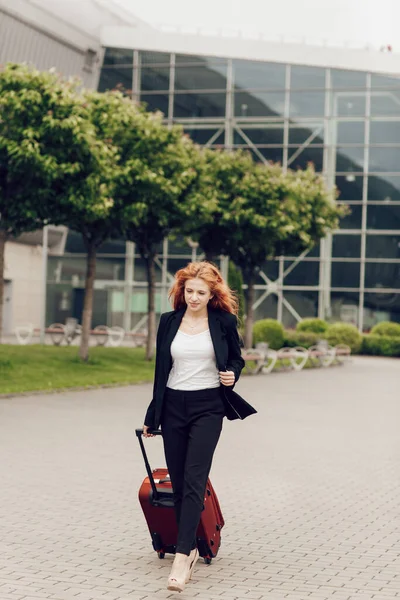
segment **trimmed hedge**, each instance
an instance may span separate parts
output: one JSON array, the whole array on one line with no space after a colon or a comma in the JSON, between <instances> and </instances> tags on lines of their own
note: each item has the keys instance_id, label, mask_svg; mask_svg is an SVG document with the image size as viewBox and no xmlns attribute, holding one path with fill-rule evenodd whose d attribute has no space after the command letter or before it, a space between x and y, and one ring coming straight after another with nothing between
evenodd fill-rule
<instances>
[{"instance_id":1,"label":"trimmed hedge","mask_svg":"<svg viewBox=\"0 0 400 600\"><path fill-rule=\"evenodd\" d=\"M363 339L357 328L354 325L346 323L336 323L329 326L327 331L324 336L330 345L335 346L339 344L344 344L349 345L353 354L359 353L361 348Z\"/></svg>"},{"instance_id":2,"label":"trimmed hedge","mask_svg":"<svg viewBox=\"0 0 400 600\"><path fill-rule=\"evenodd\" d=\"M371 331L371 335L385 336L392 337L396 337L400 338L400 324L393 322L385 321L380 323L379 323L373 327Z\"/></svg>"},{"instance_id":3,"label":"trimmed hedge","mask_svg":"<svg viewBox=\"0 0 400 600\"><path fill-rule=\"evenodd\" d=\"M284 343L284 329L281 323L274 319L265 319L255 322L253 328L253 344L255 345L260 342L264 342L268 343L269 347L276 350L280 349Z\"/></svg>"},{"instance_id":4,"label":"trimmed hedge","mask_svg":"<svg viewBox=\"0 0 400 600\"><path fill-rule=\"evenodd\" d=\"M366 355L385 356L400 357L400 336L398 337L368 334L363 336L362 349L362 353Z\"/></svg>"},{"instance_id":5,"label":"trimmed hedge","mask_svg":"<svg viewBox=\"0 0 400 600\"><path fill-rule=\"evenodd\" d=\"M322 334L326 332L329 326L327 322L322 319L316 318L307 318L297 323L296 327L296 331L301 332L306 332L318 334Z\"/></svg>"},{"instance_id":6,"label":"trimmed hedge","mask_svg":"<svg viewBox=\"0 0 400 600\"><path fill-rule=\"evenodd\" d=\"M320 334L315 333L290 330L286 330L285 333L284 345L288 347L295 347L300 346L308 349L308 348L315 345L324 337Z\"/></svg>"}]
</instances>

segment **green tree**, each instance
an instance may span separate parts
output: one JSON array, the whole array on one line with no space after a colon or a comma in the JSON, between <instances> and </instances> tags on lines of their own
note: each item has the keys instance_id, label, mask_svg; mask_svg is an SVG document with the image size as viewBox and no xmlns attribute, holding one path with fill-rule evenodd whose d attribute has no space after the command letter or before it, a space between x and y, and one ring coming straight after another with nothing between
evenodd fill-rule
<instances>
[{"instance_id":1,"label":"green tree","mask_svg":"<svg viewBox=\"0 0 400 600\"><path fill-rule=\"evenodd\" d=\"M244 321L243 320L245 307L245 298L243 290L243 278L240 270L230 259L228 269L228 283L231 289L236 293L239 304L239 310L238 317L240 322Z\"/></svg>"}]
</instances>

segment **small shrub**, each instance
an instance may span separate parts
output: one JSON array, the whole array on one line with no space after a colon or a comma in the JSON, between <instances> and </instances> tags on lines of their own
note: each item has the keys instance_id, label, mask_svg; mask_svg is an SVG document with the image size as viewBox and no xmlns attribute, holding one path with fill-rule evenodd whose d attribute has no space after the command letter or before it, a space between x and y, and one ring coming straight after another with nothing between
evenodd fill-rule
<instances>
[{"instance_id":1,"label":"small shrub","mask_svg":"<svg viewBox=\"0 0 400 600\"><path fill-rule=\"evenodd\" d=\"M373 327L371 331L371 335L385 336L394 337L400 337L400 324L398 323L386 321L379 323Z\"/></svg>"},{"instance_id":2,"label":"small shrub","mask_svg":"<svg viewBox=\"0 0 400 600\"><path fill-rule=\"evenodd\" d=\"M300 346L308 349L312 346L316 345L322 336L315 333L290 330L286 330L285 333L284 345L288 347L293 347Z\"/></svg>"},{"instance_id":3,"label":"small shrub","mask_svg":"<svg viewBox=\"0 0 400 600\"><path fill-rule=\"evenodd\" d=\"M363 336L362 353L367 355L400 357L400 336L398 337L368 334Z\"/></svg>"},{"instance_id":4,"label":"small shrub","mask_svg":"<svg viewBox=\"0 0 400 600\"><path fill-rule=\"evenodd\" d=\"M301 332L306 332L318 334L322 334L325 333L329 326L327 322L322 319L316 318L307 318L297 323L296 331Z\"/></svg>"},{"instance_id":5,"label":"small shrub","mask_svg":"<svg viewBox=\"0 0 400 600\"><path fill-rule=\"evenodd\" d=\"M362 337L358 330L354 325L347 323L336 323L329 326L324 336L330 345L335 346L339 344L346 344L350 347L353 354L360 351L362 344Z\"/></svg>"},{"instance_id":6,"label":"small shrub","mask_svg":"<svg viewBox=\"0 0 400 600\"><path fill-rule=\"evenodd\" d=\"M277 350L283 346L284 340L284 329L281 323L274 319L264 319L256 322L253 327L253 344L256 345L257 343L264 342L268 343L270 348Z\"/></svg>"}]
</instances>

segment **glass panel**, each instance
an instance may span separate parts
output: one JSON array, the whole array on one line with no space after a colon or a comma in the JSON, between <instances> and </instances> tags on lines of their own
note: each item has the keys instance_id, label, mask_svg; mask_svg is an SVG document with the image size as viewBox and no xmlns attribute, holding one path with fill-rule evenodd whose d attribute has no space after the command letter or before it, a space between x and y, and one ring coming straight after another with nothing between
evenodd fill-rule
<instances>
[{"instance_id":1,"label":"glass panel","mask_svg":"<svg viewBox=\"0 0 400 600\"><path fill-rule=\"evenodd\" d=\"M361 235L333 235L332 254L333 257L346 258L359 258L361 254Z\"/></svg>"},{"instance_id":2,"label":"glass panel","mask_svg":"<svg viewBox=\"0 0 400 600\"><path fill-rule=\"evenodd\" d=\"M320 173L323 169L323 156L324 152L323 148L310 147L300 148L301 149L291 148L289 149L288 158L288 166L292 169L306 169L309 162L313 163L316 171Z\"/></svg>"},{"instance_id":3,"label":"glass panel","mask_svg":"<svg viewBox=\"0 0 400 600\"><path fill-rule=\"evenodd\" d=\"M251 151L253 157L256 162L262 162L262 161L259 155L260 154L268 161L274 163L281 163L282 165L283 159L283 147L271 148L257 148L257 152L250 148L252 147L247 147L247 149Z\"/></svg>"},{"instance_id":4,"label":"glass panel","mask_svg":"<svg viewBox=\"0 0 400 600\"><path fill-rule=\"evenodd\" d=\"M388 91L372 92L371 95L371 116L400 116L400 91L390 90L392 91L386 90Z\"/></svg>"},{"instance_id":5,"label":"glass panel","mask_svg":"<svg viewBox=\"0 0 400 600\"><path fill-rule=\"evenodd\" d=\"M276 117L284 115L285 103L285 92L259 92L251 93L241 92L234 94L234 104L235 116L242 117Z\"/></svg>"},{"instance_id":6,"label":"glass panel","mask_svg":"<svg viewBox=\"0 0 400 600\"><path fill-rule=\"evenodd\" d=\"M265 298L263 301L255 310L254 319L257 320L268 318L277 319L277 297L274 293ZM255 301L263 294L263 290L255 290Z\"/></svg>"},{"instance_id":7,"label":"glass panel","mask_svg":"<svg viewBox=\"0 0 400 600\"><path fill-rule=\"evenodd\" d=\"M288 291L284 290L284 297L302 318L317 317L318 313L318 292L302 290L304 291ZM297 321L296 317L284 306L283 315L283 323L286 328L295 328Z\"/></svg>"},{"instance_id":8,"label":"glass panel","mask_svg":"<svg viewBox=\"0 0 400 600\"><path fill-rule=\"evenodd\" d=\"M367 228L372 229L377 229L382 230L387 229L396 230L396 229L400 230L400 205L391 206L386 204L382 204L379 206L373 205L369 205L367 211Z\"/></svg>"},{"instance_id":9,"label":"glass panel","mask_svg":"<svg viewBox=\"0 0 400 600\"><path fill-rule=\"evenodd\" d=\"M175 72L175 90L200 90L204 89L217 90L226 90L226 73L227 69L224 65L220 65L213 68L209 67L176 67Z\"/></svg>"},{"instance_id":10,"label":"glass panel","mask_svg":"<svg viewBox=\"0 0 400 600\"><path fill-rule=\"evenodd\" d=\"M302 116L323 116L325 108L325 92L290 92L290 104L289 113L291 117Z\"/></svg>"},{"instance_id":11,"label":"glass panel","mask_svg":"<svg viewBox=\"0 0 400 600\"><path fill-rule=\"evenodd\" d=\"M289 144L301 145L305 143L314 145L317 144L324 144L324 128L323 124L305 124L302 128L297 122L296 126L290 124L289 135Z\"/></svg>"},{"instance_id":12,"label":"glass panel","mask_svg":"<svg viewBox=\"0 0 400 600\"><path fill-rule=\"evenodd\" d=\"M392 293L384 293L383 291L378 293L365 293L364 304L363 326L364 330L368 331L376 324L383 321L389 321L400 322L400 294Z\"/></svg>"},{"instance_id":13,"label":"glass panel","mask_svg":"<svg viewBox=\"0 0 400 600\"><path fill-rule=\"evenodd\" d=\"M366 99L365 94L361 94L357 95L349 93L333 94L333 114L338 116L345 117L365 116L366 110Z\"/></svg>"},{"instance_id":14,"label":"glass panel","mask_svg":"<svg viewBox=\"0 0 400 600\"><path fill-rule=\"evenodd\" d=\"M342 219L340 221L340 230L353 229L361 229L362 213L362 205L351 205L347 204L347 205L351 211L351 213Z\"/></svg>"},{"instance_id":15,"label":"glass panel","mask_svg":"<svg viewBox=\"0 0 400 600\"><path fill-rule=\"evenodd\" d=\"M353 88L366 87L366 74L361 72L333 69L331 69L331 82L332 88Z\"/></svg>"},{"instance_id":16,"label":"glass panel","mask_svg":"<svg viewBox=\"0 0 400 600\"><path fill-rule=\"evenodd\" d=\"M253 129L245 127L241 127L240 129L255 145L260 144L274 144L278 145L283 144L284 134L284 127L269 127ZM246 144L247 142L241 134L239 130L234 130L234 144Z\"/></svg>"},{"instance_id":17,"label":"glass panel","mask_svg":"<svg viewBox=\"0 0 400 600\"><path fill-rule=\"evenodd\" d=\"M366 243L366 258L400 258L400 235L375 235L367 234Z\"/></svg>"},{"instance_id":18,"label":"glass panel","mask_svg":"<svg viewBox=\"0 0 400 600\"><path fill-rule=\"evenodd\" d=\"M225 58L212 57L191 55L189 54L176 54L175 61L177 65L185 64L200 65L227 65L227 59Z\"/></svg>"},{"instance_id":19,"label":"glass panel","mask_svg":"<svg viewBox=\"0 0 400 600\"><path fill-rule=\"evenodd\" d=\"M359 304L359 292L331 292L331 300L332 320L336 322L337 321L349 323L358 326Z\"/></svg>"},{"instance_id":20,"label":"glass panel","mask_svg":"<svg viewBox=\"0 0 400 600\"><path fill-rule=\"evenodd\" d=\"M336 147L336 172L355 172L364 170L364 147L353 147L348 146L344 147Z\"/></svg>"},{"instance_id":21,"label":"glass panel","mask_svg":"<svg viewBox=\"0 0 400 600\"><path fill-rule=\"evenodd\" d=\"M371 121L370 126L370 143L387 144L391 143L396 144L400 144L400 121Z\"/></svg>"},{"instance_id":22,"label":"glass panel","mask_svg":"<svg viewBox=\"0 0 400 600\"><path fill-rule=\"evenodd\" d=\"M348 175L344 176L337 176L335 183L339 193L338 200L346 200L353 201L362 200L363 196L363 177L354 175Z\"/></svg>"},{"instance_id":23,"label":"glass panel","mask_svg":"<svg viewBox=\"0 0 400 600\"><path fill-rule=\"evenodd\" d=\"M124 92L128 95L132 94L133 76L133 72L131 67L125 68L118 67L120 68L102 69L99 82L98 89L99 92L104 92L110 90L118 89Z\"/></svg>"},{"instance_id":24,"label":"glass panel","mask_svg":"<svg viewBox=\"0 0 400 600\"><path fill-rule=\"evenodd\" d=\"M371 85L372 89L381 88L400 88L400 78L383 76L382 75L372 74L371 81Z\"/></svg>"},{"instance_id":25,"label":"glass panel","mask_svg":"<svg viewBox=\"0 0 400 600\"><path fill-rule=\"evenodd\" d=\"M161 52L141 51L140 53L141 65L164 64L170 64L170 54Z\"/></svg>"},{"instance_id":26,"label":"glass panel","mask_svg":"<svg viewBox=\"0 0 400 600\"><path fill-rule=\"evenodd\" d=\"M360 263L340 262L332 262L331 271L331 287L354 288L359 288L360 282Z\"/></svg>"},{"instance_id":27,"label":"glass panel","mask_svg":"<svg viewBox=\"0 0 400 600\"><path fill-rule=\"evenodd\" d=\"M86 271L86 257L66 257L49 257L48 270L48 279L60 282L72 282L75 287L84 287ZM102 280L123 281L124 275L125 259L122 257L114 258L99 258L96 262L96 281Z\"/></svg>"},{"instance_id":28,"label":"glass panel","mask_svg":"<svg viewBox=\"0 0 400 600\"><path fill-rule=\"evenodd\" d=\"M315 67L299 66L291 66L291 72L290 85L291 89L310 89L314 88L325 89L325 69Z\"/></svg>"},{"instance_id":29,"label":"glass panel","mask_svg":"<svg viewBox=\"0 0 400 600\"><path fill-rule=\"evenodd\" d=\"M241 60L233 60L234 88L245 89L285 89L285 73L286 69L285 65L270 63L256 62Z\"/></svg>"},{"instance_id":30,"label":"glass panel","mask_svg":"<svg viewBox=\"0 0 400 600\"><path fill-rule=\"evenodd\" d=\"M115 65L122 64L129 65L133 64L133 50L129 49L117 48L106 48L104 58L103 65Z\"/></svg>"},{"instance_id":31,"label":"glass panel","mask_svg":"<svg viewBox=\"0 0 400 600\"><path fill-rule=\"evenodd\" d=\"M342 144L364 144L365 134L365 125L364 121L339 121L337 124L337 143Z\"/></svg>"},{"instance_id":32,"label":"glass panel","mask_svg":"<svg viewBox=\"0 0 400 600\"><path fill-rule=\"evenodd\" d=\"M380 200L388 202L392 200L400 200L400 177L395 175L395 176L382 175L380 176L368 176L368 200Z\"/></svg>"},{"instance_id":33,"label":"glass panel","mask_svg":"<svg viewBox=\"0 0 400 600\"><path fill-rule=\"evenodd\" d=\"M400 147L370 147L369 154L369 172L400 172Z\"/></svg>"},{"instance_id":34,"label":"glass panel","mask_svg":"<svg viewBox=\"0 0 400 600\"><path fill-rule=\"evenodd\" d=\"M170 71L169 67L141 67L141 91L153 91L162 90L169 91Z\"/></svg>"},{"instance_id":35,"label":"glass panel","mask_svg":"<svg viewBox=\"0 0 400 600\"><path fill-rule=\"evenodd\" d=\"M150 112L160 111L166 116L168 116L168 112L169 94L163 94L151 95L141 94L140 99L141 102L145 103L146 110Z\"/></svg>"},{"instance_id":36,"label":"glass panel","mask_svg":"<svg viewBox=\"0 0 400 600\"><path fill-rule=\"evenodd\" d=\"M225 117L226 101L226 93L216 94L193 94L175 94L174 99L174 117L187 118L210 117Z\"/></svg>"},{"instance_id":37,"label":"glass panel","mask_svg":"<svg viewBox=\"0 0 400 600\"><path fill-rule=\"evenodd\" d=\"M279 260L270 260L263 263L260 270L270 279L273 281L277 279L279 275ZM256 282L257 285L262 285L266 283L264 279L260 276L258 276Z\"/></svg>"},{"instance_id":38,"label":"glass panel","mask_svg":"<svg viewBox=\"0 0 400 600\"><path fill-rule=\"evenodd\" d=\"M214 137L219 130L217 129L203 129L189 128L185 128L184 131L186 133L198 144L204 145L208 143L211 138ZM223 132L218 135L211 144L224 144L225 133Z\"/></svg>"},{"instance_id":39,"label":"glass panel","mask_svg":"<svg viewBox=\"0 0 400 600\"><path fill-rule=\"evenodd\" d=\"M365 288L400 288L400 263L365 263Z\"/></svg>"},{"instance_id":40,"label":"glass panel","mask_svg":"<svg viewBox=\"0 0 400 600\"><path fill-rule=\"evenodd\" d=\"M319 267L320 269L319 261L312 262L308 262L300 261L296 266L289 274L285 276L284 281L284 285L302 285L307 286L314 285L318 285L319 281ZM292 264L292 262L285 261L284 266L285 270L289 268Z\"/></svg>"}]
</instances>

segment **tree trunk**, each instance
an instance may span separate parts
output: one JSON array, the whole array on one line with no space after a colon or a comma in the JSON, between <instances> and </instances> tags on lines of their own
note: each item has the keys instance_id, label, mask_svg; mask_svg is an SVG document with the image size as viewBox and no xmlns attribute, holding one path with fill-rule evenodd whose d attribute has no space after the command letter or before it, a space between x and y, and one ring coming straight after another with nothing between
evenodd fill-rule
<instances>
[{"instance_id":1,"label":"tree trunk","mask_svg":"<svg viewBox=\"0 0 400 600\"><path fill-rule=\"evenodd\" d=\"M246 349L251 348L253 344L253 330L254 312L253 308L255 292L255 280L254 273L250 273L247 278L247 283L248 287L247 294L247 300L245 328L244 344Z\"/></svg>"},{"instance_id":2,"label":"tree trunk","mask_svg":"<svg viewBox=\"0 0 400 600\"><path fill-rule=\"evenodd\" d=\"M89 347L90 333L92 322L93 303L94 293L94 285L96 269L96 247L94 243L89 241L86 243L87 249L87 265L85 287L85 293L82 320L82 326L81 341L79 353L80 358L84 361L87 361L89 357Z\"/></svg>"},{"instance_id":3,"label":"tree trunk","mask_svg":"<svg viewBox=\"0 0 400 600\"><path fill-rule=\"evenodd\" d=\"M156 333L155 297L156 282L154 256L153 254L148 254L145 258L146 264L148 287L148 334L146 348L146 359L151 360L154 356Z\"/></svg>"},{"instance_id":4,"label":"tree trunk","mask_svg":"<svg viewBox=\"0 0 400 600\"><path fill-rule=\"evenodd\" d=\"M2 340L3 326L3 316L4 294L4 261L6 238L6 233L4 230L0 230L0 344Z\"/></svg>"}]
</instances>

